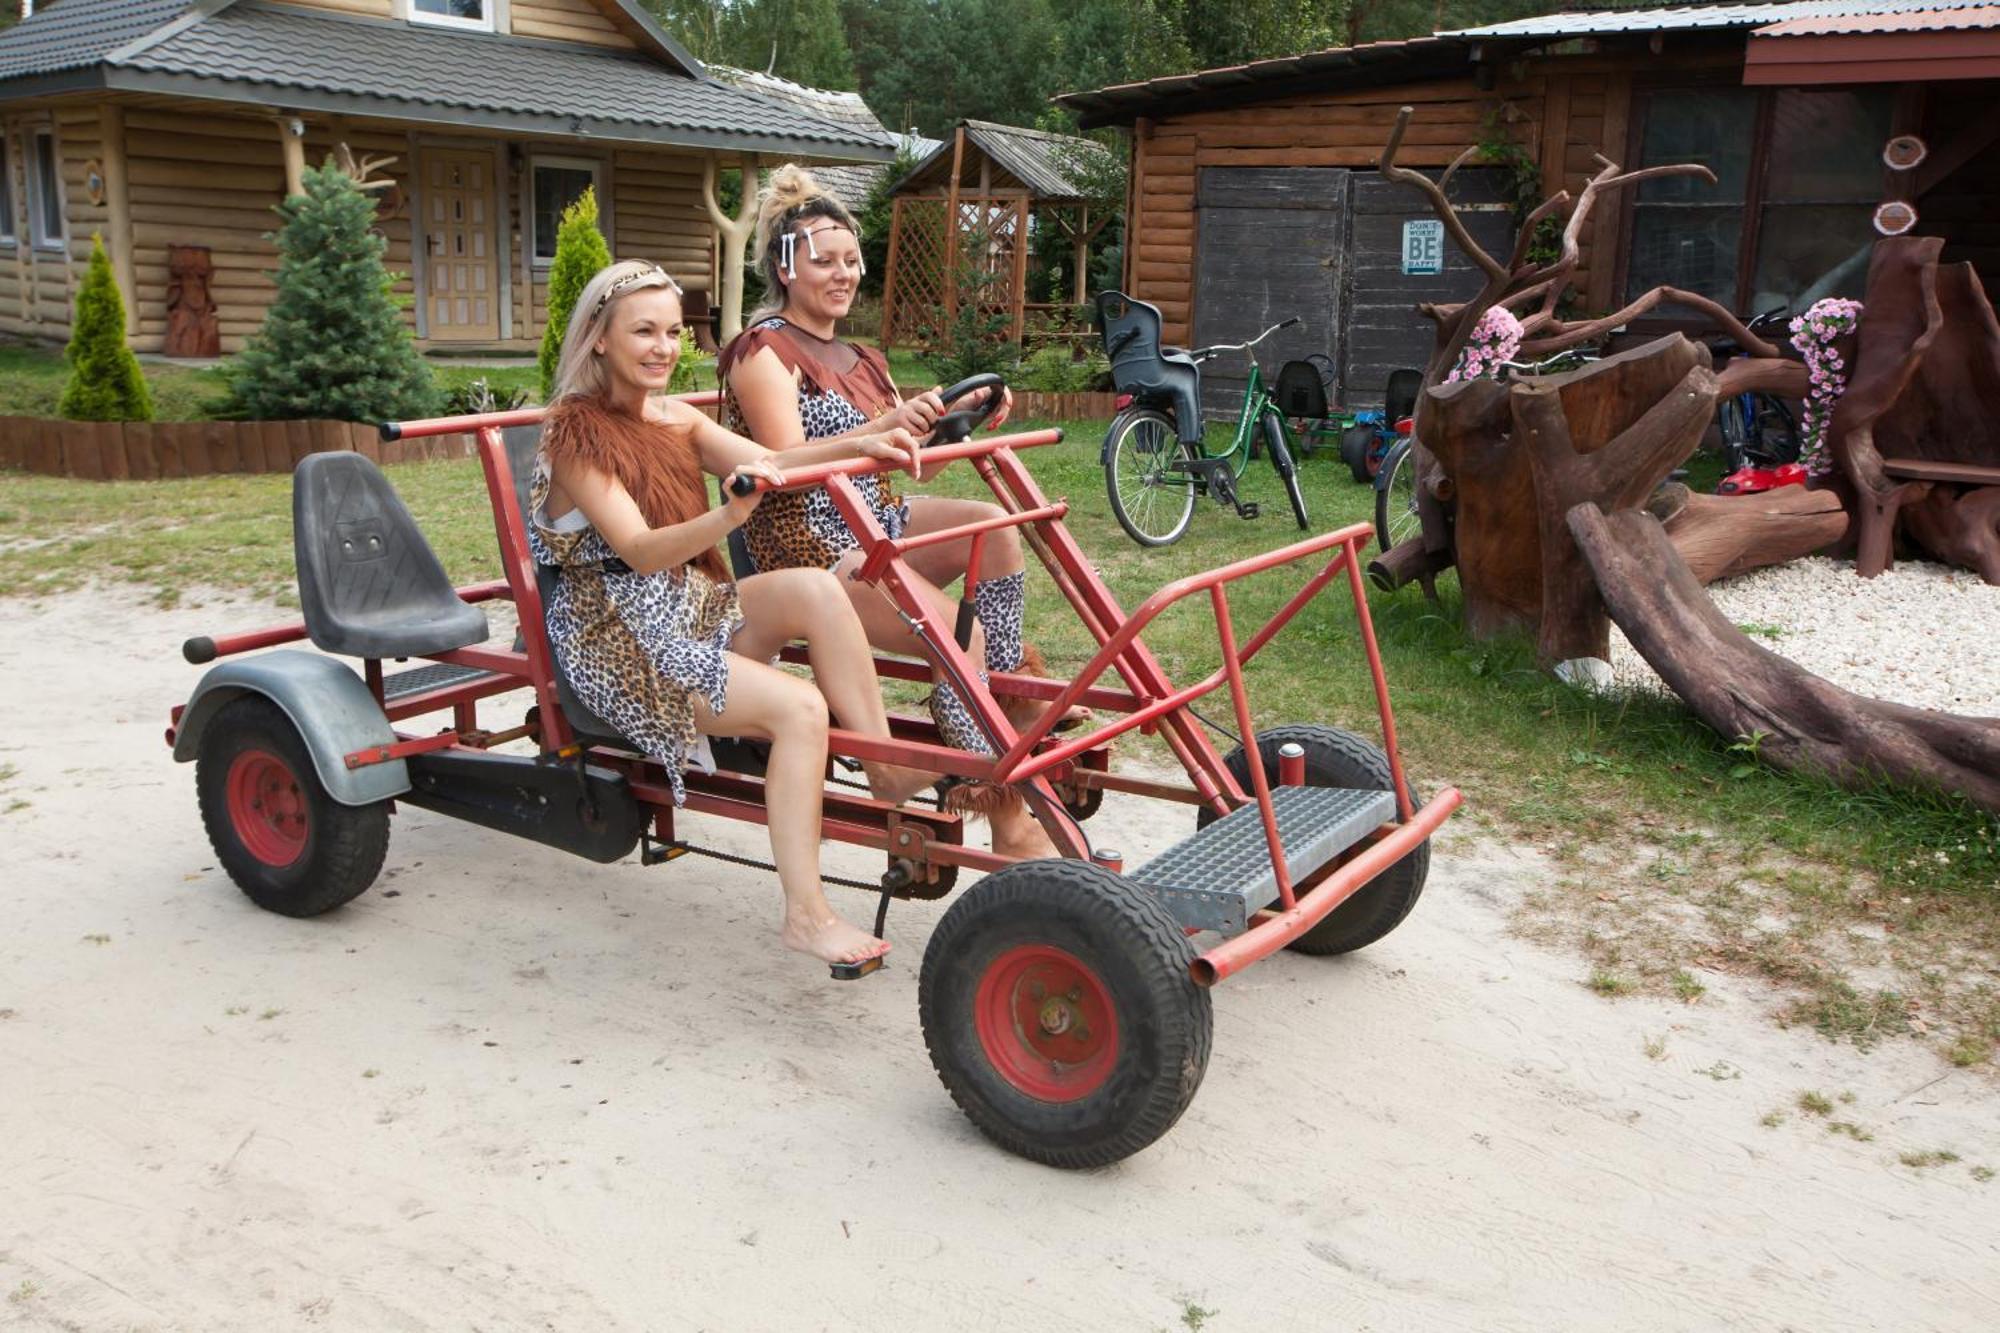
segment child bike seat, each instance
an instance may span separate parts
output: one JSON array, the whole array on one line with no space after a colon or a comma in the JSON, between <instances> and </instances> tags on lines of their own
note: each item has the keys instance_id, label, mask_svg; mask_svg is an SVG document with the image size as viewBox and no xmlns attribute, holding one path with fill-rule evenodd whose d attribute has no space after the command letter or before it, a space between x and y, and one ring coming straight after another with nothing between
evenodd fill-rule
<instances>
[{"instance_id":1,"label":"child bike seat","mask_svg":"<svg viewBox=\"0 0 2000 1333\"><path fill-rule=\"evenodd\" d=\"M1097 318L1110 364L1115 389L1140 403L1162 409L1172 415L1180 439L1198 446L1204 430L1199 399L1199 371L1195 360L1185 352L1163 348L1161 341L1162 318L1156 306L1109 290L1096 297Z\"/></svg>"}]
</instances>

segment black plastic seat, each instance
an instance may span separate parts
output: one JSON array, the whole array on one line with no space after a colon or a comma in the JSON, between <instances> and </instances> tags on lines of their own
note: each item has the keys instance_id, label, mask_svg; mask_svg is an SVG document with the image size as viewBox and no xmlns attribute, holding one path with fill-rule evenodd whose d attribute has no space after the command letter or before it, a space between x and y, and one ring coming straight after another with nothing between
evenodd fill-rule
<instances>
[{"instance_id":1,"label":"black plastic seat","mask_svg":"<svg viewBox=\"0 0 2000 1333\"><path fill-rule=\"evenodd\" d=\"M1394 371L1389 375L1385 390L1385 410L1384 414L1391 426L1400 420L1413 415L1423 380L1422 371L1406 368Z\"/></svg>"},{"instance_id":2,"label":"black plastic seat","mask_svg":"<svg viewBox=\"0 0 2000 1333\"><path fill-rule=\"evenodd\" d=\"M1132 395L1135 401L1163 408L1173 416L1180 439L1198 445L1204 430L1199 399L1199 369L1190 354L1162 347L1162 318L1157 307L1114 290L1100 293L1096 301L1098 320L1116 391Z\"/></svg>"},{"instance_id":3,"label":"black plastic seat","mask_svg":"<svg viewBox=\"0 0 2000 1333\"><path fill-rule=\"evenodd\" d=\"M1273 396L1282 414L1295 419L1317 420L1328 416L1328 402L1325 383L1318 367L1306 360L1291 360L1282 366L1275 382Z\"/></svg>"},{"instance_id":4,"label":"black plastic seat","mask_svg":"<svg viewBox=\"0 0 2000 1333\"><path fill-rule=\"evenodd\" d=\"M389 658L430 655L484 642L490 630L483 610L461 601L443 567L391 484L374 463L356 452L309 454L295 469L293 495L295 558L304 621L312 642L325 652L368 658Z\"/></svg>"}]
</instances>

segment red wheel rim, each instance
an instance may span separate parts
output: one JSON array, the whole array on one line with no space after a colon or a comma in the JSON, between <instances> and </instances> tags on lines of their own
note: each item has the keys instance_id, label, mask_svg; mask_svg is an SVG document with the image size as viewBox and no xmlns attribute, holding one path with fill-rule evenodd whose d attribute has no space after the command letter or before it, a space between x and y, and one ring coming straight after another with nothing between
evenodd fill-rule
<instances>
[{"instance_id":1,"label":"red wheel rim","mask_svg":"<svg viewBox=\"0 0 2000 1333\"><path fill-rule=\"evenodd\" d=\"M294 774L284 761L267 751L254 749L237 754L230 767L226 785L228 810L232 825L244 847L258 860L273 867L286 867L298 860L305 850L309 827L306 799Z\"/></svg>"},{"instance_id":2,"label":"red wheel rim","mask_svg":"<svg viewBox=\"0 0 2000 1333\"><path fill-rule=\"evenodd\" d=\"M982 1049L996 1071L1013 1087L1036 1100L1061 1103L1083 1099L1103 1087L1116 1063L1120 1037L1115 1006L1097 973L1072 954L1048 945L1018 945L994 959L981 977L974 1003L975 1026Z\"/></svg>"}]
</instances>

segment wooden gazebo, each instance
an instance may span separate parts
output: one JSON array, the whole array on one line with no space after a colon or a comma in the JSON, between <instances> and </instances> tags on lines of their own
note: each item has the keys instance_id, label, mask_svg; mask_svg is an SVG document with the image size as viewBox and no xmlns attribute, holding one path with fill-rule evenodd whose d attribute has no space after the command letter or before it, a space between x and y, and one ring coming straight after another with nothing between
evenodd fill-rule
<instances>
[{"instance_id":1,"label":"wooden gazebo","mask_svg":"<svg viewBox=\"0 0 2000 1333\"><path fill-rule=\"evenodd\" d=\"M927 342L955 319L965 285L977 286L981 307L1007 316L1011 339L1021 339L1029 311L1056 309L1053 303L1031 303L1025 299L1033 229L1051 225L1070 241L1072 303L1085 302L1090 245L1115 211L1090 197L1081 176L1104 150L1089 140L969 119L893 188L893 217L884 287L882 342L887 345Z\"/></svg>"}]
</instances>

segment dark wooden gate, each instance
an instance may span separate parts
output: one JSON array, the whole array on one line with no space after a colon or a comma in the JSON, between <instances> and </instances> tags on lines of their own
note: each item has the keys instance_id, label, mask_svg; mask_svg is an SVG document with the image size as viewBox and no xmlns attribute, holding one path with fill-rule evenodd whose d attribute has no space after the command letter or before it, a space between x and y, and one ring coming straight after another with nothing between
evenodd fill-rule
<instances>
[{"instance_id":1,"label":"dark wooden gate","mask_svg":"<svg viewBox=\"0 0 2000 1333\"><path fill-rule=\"evenodd\" d=\"M1340 363L1341 296L1344 278L1350 172L1343 168L1204 168L1199 175L1197 203L1198 238L1193 325L1196 346L1245 341L1285 318L1299 316L1303 325L1281 331L1255 349L1270 382L1285 361L1321 351ZM1241 354L1227 354L1203 366L1203 407L1210 419L1233 417L1238 411L1249 364Z\"/></svg>"},{"instance_id":2,"label":"dark wooden gate","mask_svg":"<svg viewBox=\"0 0 2000 1333\"><path fill-rule=\"evenodd\" d=\"M1446 238L1443 249L1443 271L1435 275L1403 274L1403 223L1435 218L1423 198L1413 189L1387 182L1376 171L1355 171L1348 190L1352 216L1349 233L1342 384L1342 405L1380 407L1388 375L1400 367L1423 368L1431 352L1433 324L1415 312L1418 303L1464 301L1478 294L1485 276ZM1471 236L1486 251L1504 260L1511 250L1513 230L1509 208L1504 201L1505 171L1489 168L1465 169L1452 174L1448 194Z\"/></svg>"}]
</instances>

